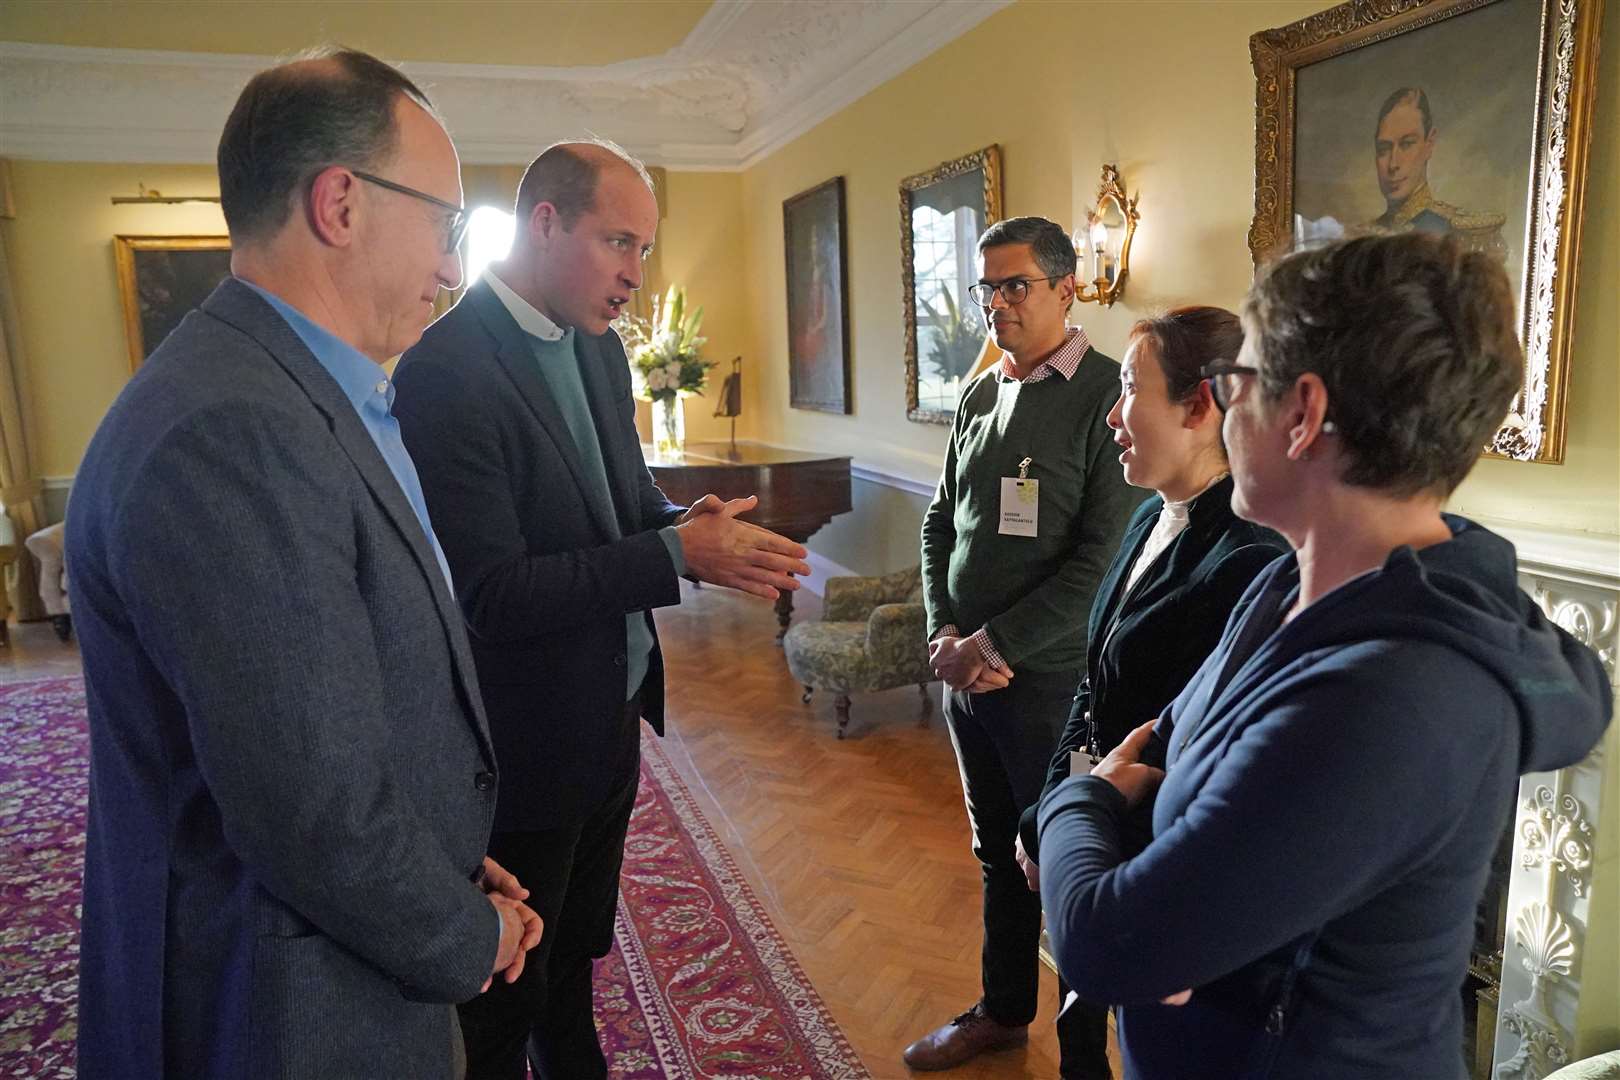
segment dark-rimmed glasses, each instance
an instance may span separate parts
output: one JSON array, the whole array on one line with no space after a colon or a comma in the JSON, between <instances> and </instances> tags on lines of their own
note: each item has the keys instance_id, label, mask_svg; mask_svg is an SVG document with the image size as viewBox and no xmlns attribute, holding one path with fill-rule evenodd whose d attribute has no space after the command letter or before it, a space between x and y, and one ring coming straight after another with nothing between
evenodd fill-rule
<instances>
[{"instance_id":1,"label":"dark-rimmed glasses","mask_svg":"<svg viewBox=\"0 0 1620 1080\"><path fill-rule=\"evenodd\" d=\"M979 282L968 289L968 296L981 308L989 308L995 295L999 293L1008 306L1016 306L1026 299L1030 285L1038 281L1051 282L1068 275L1060 275L1034 279L1014 278L998 283Z\"/></svg>"},{"instance_id":2,"label":"dark-rimmed glasses","mask_svg":"<svg viewBox=\"0 0 1620 1080\"><path fill-rule=\"evenodd\" d=\"M1255 376L1259 374L1258 368L1222 361L1206 364L1200 370L1200 375L1209 386L1216 407L1223 413L1228 412L1236 387L1236 379L1241 376ZM1324 418L1320 430L1324 435L1337 435L1337 425L1333 420Z\"/></svg>"},{"instance_id":3,"label":"dark-rimmed glasses","mask_svg":"<svg viewBox=\"0 0 1620 1080\"><path fill-rule=\"evenodd\" d=\"M1259 374L1258 368L1219 360L1205 365L1200 370L1200 376L1209 385L1212 397L1218 409L1224 412L1228 411L1236 386L1236 379L1241 376L1254 376Z\"/></svg>"},{"instance_id":4,"label":"dark-rimmed glasses","mask_svg":"<svg viewBox=\"0 0 1620 1080\"><path fill-rule=\"evenodd\" d=\"M466 231L470 218L465 209L421 191L366 172L350 170L355 176L374 185L427 202L451 213L445 251L446 255L457 250Z\"/></svg>"}]
</instances>

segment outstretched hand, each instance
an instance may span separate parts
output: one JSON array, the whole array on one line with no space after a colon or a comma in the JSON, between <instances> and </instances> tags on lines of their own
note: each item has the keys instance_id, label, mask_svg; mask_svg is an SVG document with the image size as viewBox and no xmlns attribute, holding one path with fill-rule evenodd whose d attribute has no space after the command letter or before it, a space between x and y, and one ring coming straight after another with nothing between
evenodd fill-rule
<instances>
[{"instance_id":1,"label":"outstretched hand","mask_svg":"<svg viewBox=\"0 0 1620 1080\"><path fill-rule=\"evenodd\" d=\"M688 572L707 583L734 588L774 601L782 590L798 590L798 577L810 574L806 548L773 532L737 519L737 515L753 509L758 504L755 496L721 502L716 496L706 495L677 519L676 530Z\"/></svg>"}]
</instances>

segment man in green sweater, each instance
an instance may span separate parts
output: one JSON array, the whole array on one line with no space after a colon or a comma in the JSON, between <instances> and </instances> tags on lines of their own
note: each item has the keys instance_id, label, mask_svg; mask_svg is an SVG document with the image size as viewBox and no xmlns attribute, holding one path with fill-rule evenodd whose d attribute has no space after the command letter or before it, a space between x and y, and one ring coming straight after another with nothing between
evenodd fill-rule
<instances>
[{"instance_id":1,"label":"man in green sweater","mask_svg":"<svg viewBox=\"0 0 1620 1080\"><path fill-rule=\"evenodd\" d=\"M932 662L947 686L945 712L963 779L975 853L983 868L984 942L981 961L983 996L972 1008L907 1048L904 1061L916 1070L949 1069L983 1052L1022 1044L1037 1010L1040 897L1029 890L1014 854L1021 809L1035 802L1085 662L1087 618L1095 590L1142 495L1126 485L1106 418L1119 394L1119 365L1092 348L1083 329L1066 325L1076 292L1074 247L1060 225L1038 217L1019 217L992 225L980 239L981 280L971 291L1003 356L967 386L959 404L938 489L923 522L922 559ZM1085 1004L1077 1002L1058 1022L1064 1079L1104 1080L1109 1074L1105 1045L1086 1044L1092 1025L1068 1023Z\"/></svg>"}]
</instances>

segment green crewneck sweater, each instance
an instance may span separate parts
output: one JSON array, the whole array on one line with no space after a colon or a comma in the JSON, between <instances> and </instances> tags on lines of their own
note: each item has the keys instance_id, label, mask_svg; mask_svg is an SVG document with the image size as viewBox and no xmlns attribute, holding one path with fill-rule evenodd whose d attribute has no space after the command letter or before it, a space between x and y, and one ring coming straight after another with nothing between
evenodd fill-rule
<instances>
[{"instance_id":1,"label":"green crewneck sweater","mask_svg":"<svg viewBox=\"0 0 1620 1080\"><path fill-rule=\"evenodd\" d=\"M930 639L950 623L965 637L985 627L998 651L1014 672L1078 670L1085 664L1087 619L1098 582L1115 554L1131 514L1148 493L1126 485L1106 417L1119 395L1119 364L1090 348L1069 380L1056 373L1037 382L1023 383L1002 377L997 364L972 381L964 391L956 415L940 484L923 522L923 573ZM1023 458L1032 458L1027 475L1039 481L1038 535L1030 537L999 534L1002 477L1016 477Z\"/></svg>"}]
</instances>

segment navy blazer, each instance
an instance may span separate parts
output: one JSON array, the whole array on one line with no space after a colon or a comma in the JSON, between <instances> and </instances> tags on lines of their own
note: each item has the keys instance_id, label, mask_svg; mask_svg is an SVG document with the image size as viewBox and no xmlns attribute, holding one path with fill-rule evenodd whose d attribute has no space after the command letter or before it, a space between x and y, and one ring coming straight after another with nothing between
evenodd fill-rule
<instances>
[{"instance_id":1,"label":"navy blazer","mask_svg":"<svg viewBox=\"0 0 1620 1080\"><path fill-rule=\"evenodd\" d=\"M1157 493L1141 503L1130 521L1122 543L1099 586L1089 619L1087 668L1075 696L1071 712L1048 769L1043 795L1069 776L1069 753L1086 749L1092 721L1096 724L1099 754L1107 754L1137 726L1158 717L1191 678L1218 642L1238 599L1265 566L1289 550L1285 540L1271 530L1238 518L1230 507L1234 481L1229 475L1202 493L1190 504L1188 525L1128 589L1127 579L1164 506ZM1027 852L1039 862L1035 805L1026 809L1019 829Z\"/></svg>"},{"instance_id":2,"label":"navy blazer","mask_svg":"<svg viewBox=\"0 0 1620 1080\"><path fill-rule=\"evenodd\" d=\"M487 283L479 282L406 353L396 372L395 416L419 473L435 532L445 553L468 626L498 759L504 775L495 829L550 829L582 819L608 795L615 771L603 765L633 753L639 725L625 723L626 614L656 607L679 604L679 579L657 528L672 524L683 510L663 496L646 468L635 426L629 369L623 346L612 330L596 338L575 334L576 349L611 491L611 509L597 497L562 413L550 393L526 335ZM642 715L662 735L663 665L654 627L654 648L642 689Z\"/></svg>"},{"instance_id":3,"label":"navy blazer","mask_svg":"<svg viewBox=\"0 0 1620 1080\"><path fill-rule=\"evenodd\" d=\"M66 530L74 622L82 643L91 739L91 769L80 964L78 1065L81 1077L450 1077L457 1031L452 1003L473 998L494 964L500 921L471 878L482 862L495 805L494 763L464 629L425 532L348 398L279 314L244 284L229 278L163 342L116 400L90 443L72 491Z\"/></svg>"}]
</instances>

